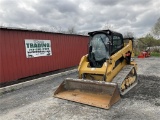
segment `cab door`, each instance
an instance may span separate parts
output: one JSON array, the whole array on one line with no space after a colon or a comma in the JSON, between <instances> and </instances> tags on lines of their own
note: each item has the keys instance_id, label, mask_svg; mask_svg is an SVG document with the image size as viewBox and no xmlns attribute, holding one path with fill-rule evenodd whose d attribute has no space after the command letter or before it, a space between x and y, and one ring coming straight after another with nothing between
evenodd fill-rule
<instances>
[{"instance_id":1,"label":"cab door","mask_svg":"<svg viewBox=\"0 0 160 120\"><path fill-rule=\"evenodd\" d=\"M112 55L117 52L124 47L123 40L122 36L120 35L113 35L112 38L111 52L111 56Z\"/></svg>"}]
</instances>

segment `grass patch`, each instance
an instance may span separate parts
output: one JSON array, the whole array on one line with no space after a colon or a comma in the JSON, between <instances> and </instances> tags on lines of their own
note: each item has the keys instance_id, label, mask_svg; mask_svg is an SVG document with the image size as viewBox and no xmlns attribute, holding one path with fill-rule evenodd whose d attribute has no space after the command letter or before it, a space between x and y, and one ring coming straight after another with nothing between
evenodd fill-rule
<instances>
[{"instance_id":1,"label":"grass patch","mask_svg":"<svg viewBox=\"0 0 160 120\"><path fill-rule=\"evenodd\" d=\"M160 57L160 53L158 52L151 52L151 56L158 57Z\"/></svg>"}]
</instances>

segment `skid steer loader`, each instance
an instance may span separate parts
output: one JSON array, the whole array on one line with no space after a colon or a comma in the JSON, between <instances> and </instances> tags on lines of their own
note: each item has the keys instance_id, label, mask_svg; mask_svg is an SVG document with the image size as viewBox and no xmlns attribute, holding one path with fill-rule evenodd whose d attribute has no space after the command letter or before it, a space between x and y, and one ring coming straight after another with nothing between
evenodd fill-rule
<instances>
[{"instance_id":1,"label":"skid steer loader","mask_svg":"<svg viewBox=\"0 0 160 120\"><path fill-rule=\"evenodd\" d=\"M88 52L88 54L83 56L79 64L78 70L78 74L79 78L75 79L70 78L66 78L60 85L56 90L54 93L54 97L55 97L68 100L85 104L102 108L107 109L108 109L122 97L119 97L124 95L130 90L138 83L136 70L137 72L137 64L132 60L131 59L132 55L134 55L133 46L133 39L124 39L121 33L116 32L109 30L103 30L99 31L89 32L90 40L88 47L89 47Z\"/></svg>"}]
</instances>

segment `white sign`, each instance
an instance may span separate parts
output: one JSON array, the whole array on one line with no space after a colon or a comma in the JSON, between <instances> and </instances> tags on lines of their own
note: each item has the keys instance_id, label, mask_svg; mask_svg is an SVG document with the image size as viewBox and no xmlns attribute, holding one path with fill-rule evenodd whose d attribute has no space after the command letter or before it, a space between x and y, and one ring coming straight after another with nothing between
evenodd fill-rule
<instances>
[{"instance_id":1,"label":"white sign","mask_svg":"<svg viewBox=\"0 0 160 120\"><path fill-rule=\"evenodd\" d=\"M43 56L51 56L52 54L51 45L51 41L49 40L41 40L29 39L25 39L26 56L28 58L38 57Z\"/></svg>"}]
</instances>

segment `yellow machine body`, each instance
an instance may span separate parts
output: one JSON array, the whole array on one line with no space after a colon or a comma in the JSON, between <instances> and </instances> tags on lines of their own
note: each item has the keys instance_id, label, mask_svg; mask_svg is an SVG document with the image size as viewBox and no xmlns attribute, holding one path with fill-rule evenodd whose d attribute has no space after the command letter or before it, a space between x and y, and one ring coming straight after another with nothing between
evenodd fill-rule
<instances>
[{"instance_id":1,"label":"yellow machine body","mask_svg":"<svg viewBox=\"0 0 160 120\"><path fill-rule=\"evenodd\" d=\"M126 61L125 60L120 64L118 64L118 67L117 65L115 69L115 64L118 59L122 57L126 58L126 53L129 51L133 51L132 45L132 41L129 41L129 42L126 46L110 57L110 59L105 62L101 68L91 68L87 59L88 54L82 57L78 68L79 78L82 79L82 74L84 73L88 73L89 75L91 74L97 78L94 79L98 80L102 80L102 78L104 74L106 77L105 81L107 82L111 82L113 79L125 65L127 65ZM137 70L137 65L133 60L130 64L134 66ZM93 79L88 76L87 78L89 79ZM102 75L102 76L98 76L98 75Z\"/></svg>"}]
</instances>

